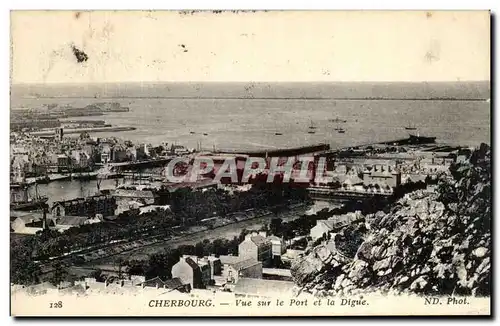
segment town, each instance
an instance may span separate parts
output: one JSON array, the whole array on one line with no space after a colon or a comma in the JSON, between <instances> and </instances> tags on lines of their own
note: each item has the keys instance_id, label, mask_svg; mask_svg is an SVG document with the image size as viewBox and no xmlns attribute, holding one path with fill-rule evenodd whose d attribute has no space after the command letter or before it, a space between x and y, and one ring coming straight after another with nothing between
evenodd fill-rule
<instances>
[{"instance_id":1,"label":"town","mask_svg":"<svg viewBox=\"0 0 500 326\"><path fill-rule=\"evenodd\" d=\"M57 126L50 135L39 136L25 130L11 132L11 228L13 253L12 276L13 288L45 293L49 291L87 293L139 293L150 291L160 294L176 291L195 294L200 291L233 293L239 297L265 296L271 293L292 293L294 286L290 269L292 261L302 255L308 245L362 220L369 214L415 190L432 191L440 179L450 177L449 167L470 157L471 149L437 144L434 138L411 135L406 139L349 148L332 149L326 144L270 151L248 152L201 151L176 144L137 144L117 138L92 138L88 132L68 136L63 128ZM30 199L27 191L40 185L59 181L83 182L96 179L97 186L93 195L65 200L50 200L50 194L38 194ZM177 183L168 181L166 167L173 159L182 158L189 163L201 156L211 158L216 165L212 171L200 174L195 181ZM292 157L298 161L304 156L313 157L306 182L283 182L283 174L276 173L271 184L267 182L272 158L285 162ZM216 230L261 218L265 222L257 229L242 229L238 236L214 239L210 234ZM238 180L214 180L215 173L228 157L235 158L238 169ZM243 166L249 157L261 157L267 165L246 183L241 178ZM297 212L293 209L312 206L317 200L335 203L335 207ZM138 258L127 254L145 248L164 248ZM177 175L186 175L190 164L177 164L173 172ZM115 186L100 188L101 180L115 179ZM293 219L285 221L278 217L284 210L292 213ZM318 164L323 171L326 182L317 182ZM207 236L198 241L200 233Z\"/></svg>"}]
</instances>

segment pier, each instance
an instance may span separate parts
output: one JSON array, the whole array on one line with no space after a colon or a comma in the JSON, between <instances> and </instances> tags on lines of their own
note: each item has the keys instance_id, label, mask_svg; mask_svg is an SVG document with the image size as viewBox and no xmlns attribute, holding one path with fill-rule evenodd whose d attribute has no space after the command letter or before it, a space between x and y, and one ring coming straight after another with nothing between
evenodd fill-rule
<instances>
[{"instance_id":1,"label":"pier","mask_svg":"<svg viewBox=\"0 0 500 326\"><path fill-rule=\"evenodd\" d=\"M163 166L171 161L175 156L168 156L164 157L145 160L135 161L131 161L115 163L107 163L107 168L112 172L135 169L144 168L159 167Z\"/></svg>"},{"instance_id":2,"label":"pier","mask_svg":"<svg viewBox=\"0 0 500 326\"><path fill-rule=\"evenodd\" d=\"M279 149L266 150L250 151L220 151L217 153L224 154L244 154L255 157L289 157L307 154L319 153L330 150L330 145L325 143L320 143L320 144L304 146L300 147Z\"/></svg>"}]
</instances>

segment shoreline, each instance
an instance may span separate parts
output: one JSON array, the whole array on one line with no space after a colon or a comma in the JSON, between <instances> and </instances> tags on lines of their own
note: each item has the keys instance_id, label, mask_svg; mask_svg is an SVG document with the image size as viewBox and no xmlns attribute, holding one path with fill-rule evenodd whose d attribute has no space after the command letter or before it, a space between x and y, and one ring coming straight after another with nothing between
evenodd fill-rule
<instances>
[{"instance_id":1,"label":"shoreline","mask_svg":"<svg viewBox=\"0 0 500 326\"><path fill-rule=\"evenodd\" d=\"M166 242L178 243L173 245L177 247L184 244L183 242L199 242L211 235L206 234L203 239L188 239L191 237L198 237L204 233L215 231L219 231L224 228L230 228L260 219L264 219L273 213L266 209L263 213L258 215L226 224L211 228L207 228L189 233L182 234L176 237L165 238L161 239L162 235L158 235L156 239L153 235L150 243L139 244L139 246L93 259L79 265L74 264L70 261L66 268L83 268L88 269L97 264L104 264L109 263L101 260L113 259L111 258L136 251L147 249L154 246L159 246L163 247L154 251L161 251L166 246ZM83 250L65 255L65 256L47 260L45 263L41 263L42 269L45 264L58 261L63 262L66 260L71 260L71 257L84 255L82 253L90 249L83 249ZM287 206L288 209L280 214L283 214L296 211L302 209L307 210L308 204L306 203L292 203ZM125 239L115 241L117 247L133 243L142 242L146 240L138 238L129 242ZM109 250L112 248L107 244L102 244L87 252L95 252L101 250ZM53 270L53 269L42 272L42 275L50 274ZM143 255L149 256L152 253L144 253ZM236 212L235 214L242 213L240 212ZM299 218L300 216L295 217ZM193 226L197 227L201 226ZM127 258L131 259L135 258Z\"/></svg>"},{"instance_id":2,"label":"shoreline","mask_svg":"<svg viewBox=\"0 0 500 326\"><path fill-rule=\"evenodd\" d=\"M117 126L119 127L101 127L85 128L63 129L64 134L77 134L85 132L114 132L133 131L137 129L136 127L123 127ZM38 131L30 132L31 135L36 136L49 136L54 135L54 131L50 130L51 131Z\"/></svg>"}]
</instances>

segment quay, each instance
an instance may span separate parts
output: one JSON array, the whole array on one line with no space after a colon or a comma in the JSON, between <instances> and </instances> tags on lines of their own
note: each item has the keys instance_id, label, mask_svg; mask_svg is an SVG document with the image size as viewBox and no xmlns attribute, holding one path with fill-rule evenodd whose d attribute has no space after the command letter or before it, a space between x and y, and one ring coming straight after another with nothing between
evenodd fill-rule
<instances>
[{"instance_id":1,"label":"quay","mask_svg":"<svg viewBox=\"0 0 500 326\"><path fill-rule=\"evenodd\" d=\"M136 161L132 161L113 163L107 163L107 167L109 171L114 172L118 170L130 169L139 168L160 167L170 162L170 161L177 156L165 156L165 157Z\"/></svg>"},{"instance_id":2,"label":"quay","mask_svg":"<svg viewBox=\"0 0 500 326\"><path fill-rule=\"evenodd\" d=\"M80 134L84 132L94 132L92 133L99 132L111 132L128 131L132 131L137 129L134 127L94 127L92 128L80 128L64 129L64 134ZM54 134L55 133L51 130L47 130L43 131L34 131L30 133L33 136L53 136Z\"/></svg>"},{"instance_id":3,"label":"quay","mask_svg":"<svg viewBox=\"0 0 500 326\"><path fill-rule=\"evenodd\" d=\"M255 157L275 157L279 156L283 157L287 156L289 157L307 154L318 153L330 150L330 145L325 143L320 143L320 144L304 146L300 147L279 149L251 151L219 151L216 153L225 154L240 154L247 155Z\"/></svg>"}]
</instances>

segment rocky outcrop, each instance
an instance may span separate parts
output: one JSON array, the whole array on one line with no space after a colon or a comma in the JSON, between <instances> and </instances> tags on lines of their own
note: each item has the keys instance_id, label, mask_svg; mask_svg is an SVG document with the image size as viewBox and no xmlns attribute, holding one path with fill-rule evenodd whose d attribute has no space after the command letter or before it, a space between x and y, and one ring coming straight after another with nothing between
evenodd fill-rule
<instances>
[{"instance_id":1,"label":"rocky outcrop","mask_svg":"<svg viewBox=\"0 0 500 326\"><path fill-rule=\"evenodd\" d=\"M442 179L436 192L417 191L407 195L395 203L387 213L381 212L366 216L364 220L337 234L330 235L330 239L306 251L305 255L294 262L291 269L292 275L300 289L318 295L335 295L369 291L401 293L408 292L424 294L490 295L491 224L491 174L490 149L483 145L470 156L469 162L450 167L452 178Z\"/></svg>"}]
</instances>

